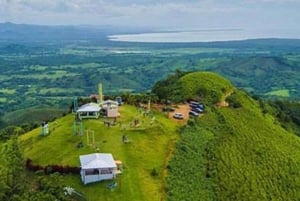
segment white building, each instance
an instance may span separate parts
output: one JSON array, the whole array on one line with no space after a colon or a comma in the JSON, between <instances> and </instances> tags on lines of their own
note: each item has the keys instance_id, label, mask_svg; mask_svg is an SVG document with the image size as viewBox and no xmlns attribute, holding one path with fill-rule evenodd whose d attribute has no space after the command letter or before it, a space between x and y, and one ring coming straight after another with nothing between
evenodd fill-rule
<instances>
[{"instance_id":1,"label":"white building","mask_svg":"<svg viewBox=\"0 0 300 201\"><path fill-rule=\"evenodd\" d=\"M113 157L112 154L108 153L92 153L94 154L82 155L80 156L81 170L80 172L82 181L85 184L105 180L109 180L115 178L116 174L118 173L117 166Z\"/></svg>"},{"instance_id":2,"label":"white building","mask_svg":"<svg viewBox=\"0 0 300 201\"><path fill-rule=\"evenodd\" d=\"M89 103L84 105L83 105L79 108L78 109L76 112L76 114L79 119L90 118L95 118L95 119L99 118L100 114L101 107L98 104L94 103Z\"/></svg>"},{"instance_id":3,"label":"white building","mask_svg":"<svg viewBox=\"0 0 300 201\"><path fill-rule=\"evenodd\" d=\"M100 103L101 106L106 112L107 117L112 117L112 118L120 116L120 114L118 112L118 107L119 103L117 101L107 100Z\"/></svg>"}]
</instances>

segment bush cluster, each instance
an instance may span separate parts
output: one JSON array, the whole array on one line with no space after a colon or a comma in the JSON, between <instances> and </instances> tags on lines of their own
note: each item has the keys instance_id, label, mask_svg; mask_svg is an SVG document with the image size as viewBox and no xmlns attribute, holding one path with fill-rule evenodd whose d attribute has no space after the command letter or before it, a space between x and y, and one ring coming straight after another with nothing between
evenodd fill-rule
<instances>
[{"instance_id":1,"label":"bush cluster","mask_svg":"<svg viewBox=\"0 0 300 201\"><path fill-rule=\"evenodd\" d=\"M26 162L26 169L30 171L36 172L37 171L42 171L46 174L51 174L57 172L61 174L70 174L68 173L75 174L79 174L80 172L80 168L78 167L67 166L57 165L45 165L47 166L35 165L33 164L31 159L27 159Z\"/></svg>"}]
</instances>

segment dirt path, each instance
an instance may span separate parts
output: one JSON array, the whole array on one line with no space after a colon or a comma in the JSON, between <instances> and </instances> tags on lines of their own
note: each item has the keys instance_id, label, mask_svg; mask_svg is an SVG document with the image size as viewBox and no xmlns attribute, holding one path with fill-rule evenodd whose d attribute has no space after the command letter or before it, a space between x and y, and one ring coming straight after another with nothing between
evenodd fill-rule
<instances>
[{"instance_id":1,"label":"dirt path","mask_svg":"<svg viewBox=\"0 0 300 201\"><path fill-rule=\"evenodd\" d=\"M221 107L227 107L230 105L228 104L230 103L226 102L227 97L228 97L234 92L232 91L228 92L224 97L224 100L217 103L216 102L216 106Z\"/></svg>"}]
</instances>

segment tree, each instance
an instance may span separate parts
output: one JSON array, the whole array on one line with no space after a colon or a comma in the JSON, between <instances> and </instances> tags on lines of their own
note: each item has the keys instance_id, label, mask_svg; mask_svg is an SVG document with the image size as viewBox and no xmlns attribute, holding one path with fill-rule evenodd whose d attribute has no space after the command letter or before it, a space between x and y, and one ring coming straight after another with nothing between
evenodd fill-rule
<instances>
[{"instance_id":1,"label":"tree","mask_svg":"<svg viewBox=\"0 0 300 201\"><path fill-rule=\"evenodd\" d=\"M178 81L181 77L188 73L189 72L183 72L179 70L176 70L174 74L168 76L165 80L161 80L155 83L155 84L152 89L152 93L155 94L161 101L162 99L166 100L170 99L176 102L178 102L183 101L182 96L181 86L179 82Z\"/></svg>"},{"instance_id":2,"label":"tree","mask_svg":"<svg viewBox=\"0 0 300 201\"><path fill-rule=\"evenodd\" d=\"M9 140L2 146L0 151L1 155L0 173L1 181L0 185L1 189L0 196L1 200L10 200L13 196L14 195L22 194L24 187L25 176L24 161L21 151L19 147L18 141L16 136L14 136Z\"/></svg>"}]
</instances>

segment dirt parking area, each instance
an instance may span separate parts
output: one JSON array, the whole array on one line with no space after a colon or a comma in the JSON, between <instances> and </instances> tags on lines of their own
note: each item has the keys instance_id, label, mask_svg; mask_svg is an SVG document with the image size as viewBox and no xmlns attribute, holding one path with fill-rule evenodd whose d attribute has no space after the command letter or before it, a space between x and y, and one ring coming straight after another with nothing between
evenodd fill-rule
<instances>
[{"instance_id":1,"label":"dirt parking area","mask_svg":"<svg viewBox=\"0 0 300 201\"><path fill-rule=\"evenodd\" d=\"M169 114L169 118L172 119L177 122L180 121L187 122L187 121L189 118L189 113L190 109L189 104L180 104L182 105L177 105L179 106L175 107L175 111L174 112L170 112ZM175 119L173 117L174 113L179 113L183 114L184 119L183 120Z\"/></svg>"}]
</instances>

